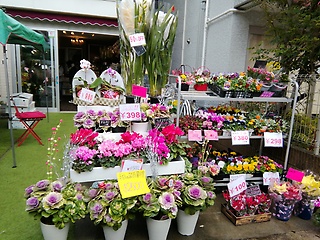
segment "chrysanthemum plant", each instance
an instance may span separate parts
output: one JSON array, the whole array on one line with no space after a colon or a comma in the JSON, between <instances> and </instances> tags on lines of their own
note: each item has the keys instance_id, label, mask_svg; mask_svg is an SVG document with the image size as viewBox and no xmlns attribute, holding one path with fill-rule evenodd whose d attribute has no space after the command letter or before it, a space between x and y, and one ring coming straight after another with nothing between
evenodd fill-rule
<instances>
[{"instance_id":1,"label":"chrysanthemum plant","mask_svg":"<svg viewBox=\"0 0 320 240\"><path fill-rule=\"evenodd\" d=\"M48 179L41 180L25 189L26 207L26 211L33 214L36 217L40 217L42 222L54 225L60 229L64 228L66 223L72 222L73 223L77 220L85 217L86 211L86 206L83 199L84 187L80 184L68 182L65 178L58 178L58 180L53 180L54 167L61 168L57 163L61 160L56 158L56 154L58 151L58 143L61 139L56 135L62 121L60 119L60 123L54 128L52 128L52 136L48 140L48 158L46 162L48 170L47 173ZM58 176L60 175L56 172L54 173Z\"/></svg>"}]
</instances>

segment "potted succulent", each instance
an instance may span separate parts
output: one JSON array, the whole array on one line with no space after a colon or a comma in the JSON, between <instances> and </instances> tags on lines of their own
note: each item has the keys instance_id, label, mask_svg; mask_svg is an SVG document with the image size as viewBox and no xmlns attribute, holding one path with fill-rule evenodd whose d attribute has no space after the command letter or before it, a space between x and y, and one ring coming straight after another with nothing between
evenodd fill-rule
<instances>
[{"instance_id":1,"label":"potted succulent","mask_svg":"<svg viewBox=\"0 0 320 240\"><path fill-rule=\"evenodd\" d=\"M129 218L133 218L135 216L129 211L134 208L137 201L137 197L123 198L121 196L119 186L116 180L105 180L107 181L95 182L86 192L87 210L88 210L90 218L95 225L102 225L105 235L105 239L109 240L114 239L124 239L125 234Z\"/></svg>"}]
</instances>

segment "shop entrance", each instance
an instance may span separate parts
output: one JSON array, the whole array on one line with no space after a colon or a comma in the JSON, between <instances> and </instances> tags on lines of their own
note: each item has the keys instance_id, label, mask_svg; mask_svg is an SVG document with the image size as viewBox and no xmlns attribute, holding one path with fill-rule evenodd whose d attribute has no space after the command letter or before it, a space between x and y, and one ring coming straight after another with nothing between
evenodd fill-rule
<instances>
[{"instance_id":1,"label":"shop entrance","mask_svg":"<svg viewBox=\"0 0 320 240\"><path fill-rule=\"evenodd\" d=\"M119 40L118 36L105 35L86 32L62 31L58 31L58 42L59 64L60 102L60 111L76 111L76 105L70 102L72 99L72 80L74 75L80 68L80 60L85 59L91 62L92 69L96 74L98 76L109 67L113 67L118 71L120 71L120 63Z\"/></svg>"}]
</instances>

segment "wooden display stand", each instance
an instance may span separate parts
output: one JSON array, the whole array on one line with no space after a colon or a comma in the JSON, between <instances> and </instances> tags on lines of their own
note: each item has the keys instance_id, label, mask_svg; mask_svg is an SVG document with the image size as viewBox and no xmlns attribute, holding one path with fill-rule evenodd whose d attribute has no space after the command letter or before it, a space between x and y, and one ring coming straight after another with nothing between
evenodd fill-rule
<instances>
[{"instance_id":1,"label":"wooden display stand","mask_svg":"<svg viewBox=\"0 0 320 240\"><path fill-rule=\"evenodd\" d=\"M256 215L239 217L235 216L233 212L229 210L226 206L226 204L221 204L221 211L233 224L237 226L252 223L257 223L270 221L271 217L271 213L257 214Z\"/></svg>"}]
</instances>

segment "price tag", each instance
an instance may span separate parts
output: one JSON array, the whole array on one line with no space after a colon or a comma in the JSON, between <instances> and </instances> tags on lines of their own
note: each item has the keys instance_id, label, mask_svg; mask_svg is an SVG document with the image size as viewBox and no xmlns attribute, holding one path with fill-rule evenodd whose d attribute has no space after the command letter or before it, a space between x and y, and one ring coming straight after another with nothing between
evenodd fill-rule
<instances>
[{"instance_id":1,"label":"price tag","mask_svg":"<svg viewBox=\"0 0 320 240\"><path fill-rule=\"evenodd\" d=\"M79 99L85 101L85 102L94 103L95 94L97 94L93 91L85 88L82 88L79 95Z\"/></svg>"},{"instance_id":2,"label":"price tag","mask_svg":"<svg viewBox=\"0 0 320 240\"><path fill-rule=\"evenodd\" d=\"M301 182L304 176L304 172L291 168L290 167L287 173L286 178L299 182Z\"/></svg>"},{"instance_id":3,"label":"price tag","mask_svg":"<svg viewBox=\"0 0 320 240\"><path fill-rule=\"evenodd\" d=\"M139 159L135 160L122 160L121 165L122 172L126 172L131 171L140 170L142 169L143 161L142 159Z\"/></svg>"},{"instance_id":4,"label":"price tag","mask_svg":"<svg viewBox=\"0 0 320 240\"><path fill-rule=\"evenodd\" d=\"M146 175L145 170L136 170L138 171L122 172L118 172L117 175L118 182L120 191L122 198L127 198L129 197L141 195L150 192L150 190L147 185L146 179Z\"/></svg>"},{"instance_id":5,"label":"price tag","mask_svg":"<svg viewBox=\"0 0 320 240\"><path fill-rule=\"evenodd\" d=\"M231 197L232 197L239 194L247 189L247 185L244 177L240 177L235 180L227 184L228 189L230 196Z\"/></svg>"},{"instance_id":6,"label":"price tag","mask_svg":"<svg viewBox=\"0 0 320 240\"><path fill-rule=\"evenodd\" d=\"M283 138L282 133L270 132L265 132L264 135L264 146L267 147L283 147Z\"/></svg>"},{"instance_id":7,"label":"price tag","mask_svg":"<svg viewBox=\"0 0 320 240\"><path fill-rule=\"evenodd\" d=\"M256 196L261 194L261 191L259 185L253 185L248 187L247 187L246 191L246 195L249 196Z\"/></svg>"},{"instance_id":8,"label":"price tag","mask_svg":"<svg viewBox=\"0 0 320 240\"><path fill-rule=\"evenodd\" d=\"M231 132L232 138L232 145L249 145L250 143L249 131L233 131Z\"/></svg>"},{"instance_id":9,"label":"price tag","mask_svg":"<svg viewBox=\"0 0 320 240\"><path fill-rule=\"evenodd\" d=\"M99 122L99 126L102 127L106 126L105 127L112 125L111 124L111 120L107 120L101 119Z\"/></svg>"},{"instance_id":10,"label":"price tag","mask_svg":"<svg viewBox=\"0 0 320 240\"><path fill-rule=\"evenodd\" d=\"M191 141L201 141L202 139L202 131L200 130L188 130L188 140Z\"/></svg>"},{"instance_id":11,"label":"price tag","mask_svg":"<svg viewBox=\"0 0 320 240\"><path fill-rule=\"evenodd\" d=\"M246 174L231 174L230 177L230 182L231 182L241 177L244 177L242 178L246 179Z\"/></svg>"},{"instance_id":12,"label":"price tag","mask_svg":"<svg viewBox=\"0 0 320 240\"><path fill-rule=\"evenodd\" d=\"M141 116L140 105L139 103L135 104L121 104L119 105L120 115L120 119L123 121L139 121L141 120Z\"/></svg>"},{"instance_id":13,"label":"price tag","mask_svg":"<svg viewBox=\"0 0 320 240\"><path fill-rule=\"evenodd\" d=\"M275 92L265 91L259 96L262 97L272 97L274 93Z\"/></svg>"},{"instance_id":14,"label":"price tag","mask_svg":"<svg viewBox=\"0 0 320 240\"><path fill-rule=\"evenodd\" d=\"M278 183L279 185L280 181L279 172L264 172L263 175L263 185L269 185L273 183L274 182Z\"/></svg>"},{"instance_id":15,"label":"price tag","mask_svg":"<svg viewBox=\"0 0 320 240\"><path fill-rule=\"evenodd\" d=\"M210 140L218 140L218 135L217 131L213 130L204 130L205 139Z\"/></svg>"},{"instance_id":16,"label":"price tag","mask_svg":"<svg viewBox=\"0 0 320 240\"><path fill-rule=\"evenodd\" d=\"M136 85L132 85L132 95L144 98L146 98L147 94L147 88L145 87Z\"/></svg>"},{"instance_id":17,"label":"price tag","mask_svg":"<svg viewBox=\"0 0 320 240\"><path fill-rule=\"evenodd\" d=\"M129 39L131 47L142 46L146 45L146 41L145 38L144 33L137 33L135 34L129 35Z\"/></svg>"}]
</instances>

